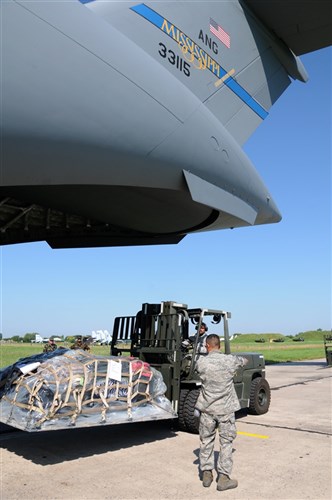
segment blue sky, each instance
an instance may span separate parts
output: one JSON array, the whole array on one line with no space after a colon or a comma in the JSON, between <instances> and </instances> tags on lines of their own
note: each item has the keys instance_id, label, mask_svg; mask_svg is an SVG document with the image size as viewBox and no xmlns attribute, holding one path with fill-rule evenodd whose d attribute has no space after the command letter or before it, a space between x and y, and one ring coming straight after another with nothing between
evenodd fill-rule
<instances>
[{"instance_id":1,"label":"blue sky","mask_svg":"<svg viewBox=\"0 0 332 500\"><path fill-rule=\"evenodd\" d=\"M5 246L0 249L1 289L0 330L5 338L16 334L23 335L27 332L37 332L44 336L55 334L89 334L91 330L104 329L111 331L115 316L135 314L143 302L159 302L163 300L173 300L186 303L191 307L206 307L224 309L232 312L230 333L272 332L295 334L306 330L331 329L331 87L331 71L332 51L330 47L301 57L309 75L309 82L305 84L295 81L277 101L267 118L245 145L244 150L261 175L283 215L283 220L278 224L190 235L176 246L163 246L116 248L53 250L45 243L37 243Z\"/></svg>"}]
</instances>

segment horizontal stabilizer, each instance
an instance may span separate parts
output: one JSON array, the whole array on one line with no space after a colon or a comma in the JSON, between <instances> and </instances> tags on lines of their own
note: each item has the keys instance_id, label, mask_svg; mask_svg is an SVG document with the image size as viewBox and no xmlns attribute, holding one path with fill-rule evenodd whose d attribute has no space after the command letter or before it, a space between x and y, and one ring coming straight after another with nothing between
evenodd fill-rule
<instances>
[{"instance_id":1,"label":"horizontal stabilizer","mask_svg":"<svg viewBox=\"0 0 332 500\"><path fill-rule=\"evenodd\" d=\"M332 5L330 0L307 0L304 2L300 2L292 0L243 0L269 29L273 32L297 55L299 55L320 49L331 45L332 41Z\"/></svg>"}]
</instances>

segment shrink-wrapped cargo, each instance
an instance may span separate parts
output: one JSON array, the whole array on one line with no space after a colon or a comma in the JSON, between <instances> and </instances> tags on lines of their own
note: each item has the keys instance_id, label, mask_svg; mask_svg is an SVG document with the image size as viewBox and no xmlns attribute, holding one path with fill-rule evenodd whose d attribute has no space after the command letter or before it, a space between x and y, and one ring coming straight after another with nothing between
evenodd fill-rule
<instances>
[{"instance_id":1,"label":"shrink-wrapped cargo","mask_svg":"<svg viewBox=\"0 0 332 500\"><path fill-rule=\"evenodd\" d=\"M126 357L96 356L81 350L69 350L61 348L52 353L45 353L21 360L0 372L0 388L2 395L0 402L0 420L4 423L28 431L36 431L68 428L72 426L83 427L105 424L116 424L141 421L173 418L177 416L165 395L166 387L161 374L147 363L135 358Z\"/></svg>"}]
</instances>

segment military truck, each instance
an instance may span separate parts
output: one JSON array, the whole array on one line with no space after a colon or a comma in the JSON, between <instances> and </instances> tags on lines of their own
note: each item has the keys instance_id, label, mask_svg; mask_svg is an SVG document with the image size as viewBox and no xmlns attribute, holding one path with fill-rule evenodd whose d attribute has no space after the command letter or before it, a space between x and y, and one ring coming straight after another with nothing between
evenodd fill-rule
<instances>
[{"instance_id":1,"label":"military truck","mask_svg":"<svg viewBox=\"0 0 332 500\"><path fill-rule=\"evenodd\" d=\"M325 334L323 340L324 342L324 347L327 365L330 366L332 366L332 335L330 334L326 335Z\"/></svg>"},{"instance_id":2,"label":"military truck","mask_svg":"<svg viewBox=\"0 0 332 500\"><path fill-rule=\"evenodd\" d=\"M198 397L201 383L195 369L195 363L198 356L203 354L198 354L199 332L201 324L209 319L213 328L221 327L222 333L221 338L223 342L225 354L231 354L228 321L232 314L222 310L199 308L190 308L185 304L170 301L166 301L158 304L145 303L136 315L119 317L115 318L110 352L113 357L127 353L144 361L160 371L167 387L166 397L172 402L173 408L178 415L178 429L197 434L199 422L194 413L195 405ZM260 415L268 411L270 403L270 388L265 376L265 364L264 357L257 353L242 353L248 360L248 364L237 372L234 379L235 388L242 408L247 408L251 414ZM185 346L190 336L190 325L197 330L190 350ZM219 333L215 331L209 333Z\"/></svg>"}]
</instances>

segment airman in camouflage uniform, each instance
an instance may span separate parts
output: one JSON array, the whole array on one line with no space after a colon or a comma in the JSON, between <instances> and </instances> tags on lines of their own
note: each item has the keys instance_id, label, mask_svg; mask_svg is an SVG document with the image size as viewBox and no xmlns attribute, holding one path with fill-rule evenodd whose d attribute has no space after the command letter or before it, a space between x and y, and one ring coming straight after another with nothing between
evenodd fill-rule
<instances>
[{"instance_id":1,"label":"airman in camouflage uniform","mask_svg":"<svg viewBox=\"0 0 332 500\"><path fill-rule=\"evenodd\" d=\"M43 351L44 352L52 352L56 350L57 349L57 345L55 343L54 339L50 338L47 344L45 344Z\"/></svg>"},{"instance_id":2,"label":"airman in camouflage uniform","mask_svg":"<svg viewBox=\"0 0 332 500\"><path fill-rule=\"evenodd\" d=\"M226 355L220 352L220 338L216 335L207 335L206 344L208 355L199 357L196 365L196 369L202 381L201 391L197 401L196 408L200 413L199 433L200 437L200 467L203 474L203 486L207 487L211 485L213 478L212 470L214 469L214 444L217 428L219 433L220 449L217 465L217 469L219 477L217 487L220 491L237 487L237 481L230 478L233 464L232 455L232 444L236 436L235 413L240 407L233 381L234 374L238 368L242 367L248 362L246 358L233 355Z\"/></svg>"},{"instance_id":3,"label":"airman in camouflage uniform","mask_svg":"<svg viewBox=\"0 0 332 500\"><path fill-rule=\"evenodd\" d=\"M78 336L75 340L75 342L70 348L75 350L77 349L81 349L86 351L90 351L90 338L86 337L82 338L82 336Z\"/></svg>"}]
</instances>

